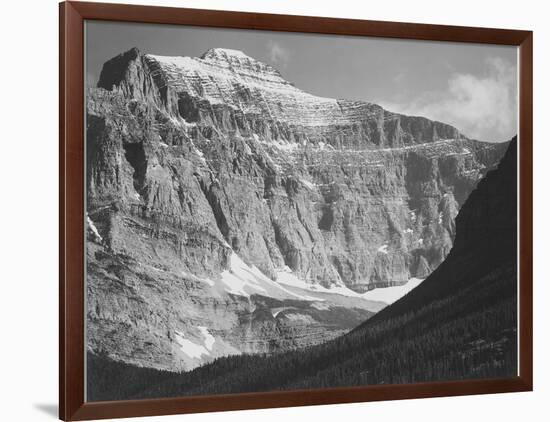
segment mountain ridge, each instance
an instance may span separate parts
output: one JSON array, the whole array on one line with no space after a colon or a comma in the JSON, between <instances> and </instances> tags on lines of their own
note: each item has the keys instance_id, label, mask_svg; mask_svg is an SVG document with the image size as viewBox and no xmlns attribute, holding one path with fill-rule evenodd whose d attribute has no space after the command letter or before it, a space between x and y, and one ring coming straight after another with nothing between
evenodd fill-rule
<instances>
[{"instance_id":1,"label":"mountain ridge","mask_svg":"<svg viewBox=\"0 0 550 422\"><path fill-rule=\"evenodd\" d=\"M283 82L285 89L264 89L258 79L280 86L280 77L268 68L238 56L240 73L237 79L220 50L205 54L206 59L184 59L184 67L165 63L132 49L105 63L97 87L87 90L87 214L88 328L89 350L129 363L176 371L191 368L223 355L247 352L273 352L316 344L341 335L369 317L385 305L367 300L370 289L405 285L410 279L426 277L442 262L453 244L455 215L481 177L499 161L506 145L488 144L464 138L452 126L386 112L377 104L318 99ZM209 353L192 354L189 341ZM205 340L215 337L211 350Z\"/></svg>"},{"instance_id":2,"label":"mountain ridge","mask_svg":"<svg viewBox=\"0 0 550 422\"><path fill-rule=\"evenodd\" d=\"M162 102L176 116L178 108L174 103L174 95L169 93L170 88L177 87L178 80L193 79L192 73L204 72L209 73L216 72L218 77L228 78L244 85L259 81L263 82L259 88L266 90L283 87L283 93L290 97L299 96L301 100L319 102L315 111L328 114L331 120L315 119L311 117L302 122L293 120L296 109L287 105L282 121L289 121L297 125L315 125L315 123L323 123L327 125L350 124L361 115L374 114L379 121L375 123L380 127L372 127L372 134L375 139L373 144L377 146L385 145L394 146L406 145L422 139L466 139L456 128L444 123L435 121L419 116L411 116L414 121L408 121L409 117L401 114L389 112L378 105L365 101L355 101L322 97L310 94L297 88L283 78L275 68L245 55L228 56L225 49L210 49L199 58L184 56L160 56L149 54L142 54L136 47L105 63L99 79L98 86L110 90L116 85L124 91L132 91L135 95L139 90L137 84L133 84L130 78L126 78L127 86L123 84L124 76L120 74L132 60L136 66L148 68L151 76L161 89L168 88L166 93L162 93ZM390 142L385 144L384 130L399 131L399 125L394 122L385 123L384 120L393 117L402 117L404 126L409 126L411 134L404 142L394 144ZM220 97L216 87L208 97L219 102ZM200 97L189 84L186 91ZM226 99L223 104L239 107ZM245 102L253 98L246 98L246 91L241 99ZM273 128L275 134L279 136L284 135ZM384 124L392 127L381 129ZM208 83L204 89L208 93ZM257 102L262 103L261 97ZM253 104L249 104L254 109Z\"/></svg>"},{"instance_id":3,"label":"mountain ridge","mask_svg":"<svg viewBox=\"0 0 550 422\"><path fill-rule=\"evenodd\" d=\"M393 145L389 149L381 148L382 140L390 136L378 134L378 139L375 132L371 133L376 139L369 141L369 136L362 132L356 136L362 141L352 149L346 142L340 142L336 147L337 142L324 142L328 139L322 134L315 139L311 137L304 138L303 126L308 126L302 124L297 128L292 125L297 119L292 120L290 125L293 129L287 131L275 129L277 137L273 138L272 134L269 130L265 131L259 130L259 136L254 130L255 116L250 123L243 117L244 121L238 122L233 116L225 117L227 107L232 108L231 102L225 97L218 103L219 98L216 98L216 104L209 104L208 107L218 107L224 109L219 112L215 110L199 119L204 120L204 124L198 125L192 122L207 108L201 104L211 98L208 94L199 95L198 91L208 92L208 87L212 86L211 80L204 88L200 81L206 78L194 75L199 72L192 68L190 75L182 71L166 71L166 65L162 66L158 60L154 59L154 64L149 63L154 70L150 74L153 78L161 81L160 88L164 90L161 96L166 99L176 96L181 89L173 80L185 81L182 95L183 99L180 98L175 116L182 118L185 122L185 129L191 138L198 138L193 142L198 148L197 155L208 157L209 142L213 135L212 130L221 131L221 136L232 136L244 139L242 147L244 152L249 154L252 150L266 147L270 150L266 158L266 163L259 164L267 167L268 172L286 172L300 166L305 159L311 163L306 163L304 183L308 187L314 186L315 181L308 180L312 172L306 167L321 165L318 160L335 160L336 162L351 159L346 155L362 153L365 165L375 167L383 165L388 161L386 155L398 152L398 148L413 149L426 149L431 143L435 147L443 144L449 150L446 154L474 154L473 158L481 163L473 166L473 172L476 167L483 169L487 162L496 160L506 145L486 145L467 140L454 128L448 125L443 126L456 138L440 140L437 135L434 140L433 136L438 132L434 125L428 130L430 134L426 136L426 129L422 127L429 119L419 118L420 123L412 124L418 126L418 133L410 133L402 138L408 141L419 139L423 141L418 144L401 143L397 141L397 145ZM150 55L140 56L139 50L133 49L128 52L109 61L105 65L98 85L106 88L111 84L105 81L119 80L117 89L133 98L141 98L145 96L158 100L153 89L143 89L137 90L133 74L136 69L127 64L128 57L135 62L148 60L147 57L156 57ZM112 68L117 66L121 62L126 63L127 70L124 78L106 77L113 74ZM342 135L342 131L338 128L331 138L338 139L342 136L346 138L346 134ZM329 115L331 119L316 119L315 122L322 122L324 126L328 121L333 122L333 115ZM208 57L219 56L212 53L221 49L212 49L203 55ZM465 200L466 193L458 192L458 199L459 204ZM149 86L143 78L136 78L141 87ZM187 62L198 60L193 58L183 57L177 57L177 59L183 59ZM354 102L374 107L378 110L384 110L380 107L368 103ZM488 151L496 151L488 161L485 156ZM333 182L322 175L320 182ZM284 110L291 110L295 107L285 104ZM224 91L216 85L211 91ZM260 113L260 119L266 120L266 113ZM331 201L331 195L329 191L324 197ZM363 122L359 125L368 126L373 122ZM189 97L200 97L199 100L191 101ZM188 89L192 82L196 85L194 89ZM172 72L172 82L166 75ZM457 196L457 192L449 192L450 195ZM172 106L167 108L173 111L177 108ZM268 275L273 275L273 270L268 270ZM338 276L333 275L332 280L338 280ZM242 58L239 54L238 61L242 63ZM325 100L320 97L312 96L312 98ZM344 171L341 177L348 177ZM333 103L338 100L326 99ZM467 147L475 147L473 152ZM247 141L246 137L250 137L252 142ZM407 116L396 115L403 119ZM333 154L336 158L326 157ZM267 270L265 266L260 266L263 270ZM304 92L292 87L297 92ZM194 101L196 106L189 106ZM248 57L245 62L251 62ZM370 120L370 114L365 118ZM313 123L307 118L306 122ZM265 96L261 92L258 96ZM245 256L245 260L252 257ZM338 126L333 123L329 123L333 126ZM444 165L453 165L452 162ZM260 136L259 143L264 145L257 145ZM170 64L167 69L172 69ZM271 183L269 179L265 183ZM239 91L239 86L235 91ZM275 126L279 125L279 120ZM325 131L322 127L321 132ZM292 113L298 115L300 113ZM312 127L319 129L313 125Z\"/></svg>"}]
</instances>

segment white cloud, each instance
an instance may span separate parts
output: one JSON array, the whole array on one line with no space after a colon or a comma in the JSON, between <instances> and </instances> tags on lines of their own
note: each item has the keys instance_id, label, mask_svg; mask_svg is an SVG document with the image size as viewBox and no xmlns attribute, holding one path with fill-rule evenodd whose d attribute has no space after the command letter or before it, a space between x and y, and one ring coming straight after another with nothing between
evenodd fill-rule
<instances>
[{"instance_id":1,"label":"white cloud","mask_svg":"<svg viewBox=\"0 0 550 422\"><path fill-rule=\"evenodd\" d=\"M290 59L290 52L280 44L272 40L270 40L267 47L268 49L268 57L272 63L285 69Z\"/></svg>"},{"instance_id":2,"label":"white cloud","mask_svg":"<svg viewBox=\"0 0 550 422\"><path fill-rule=\"evenodd\" d=\"M513 64L498 58L491 58L486 61L486 71L484 75L475 75L467 73L455 73L450 76L446 90L427 93L410 102L380 102L384 107L392 111L410 115L419 115L451 124L456 127L467 136L481 140L494 141L506 141L517 133L517 84L516 68Z\"/></svg>"}]
</instances>

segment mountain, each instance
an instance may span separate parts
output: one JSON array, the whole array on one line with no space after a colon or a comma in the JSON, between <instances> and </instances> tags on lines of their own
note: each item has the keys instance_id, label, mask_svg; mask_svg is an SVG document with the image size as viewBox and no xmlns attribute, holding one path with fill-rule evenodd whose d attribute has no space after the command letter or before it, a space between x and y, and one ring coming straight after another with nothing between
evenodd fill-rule
<instances>
[{"instance_id":1,"label":"mountain","mask_svg":"<svg viewBox=\"0 0 550 422\"><path fill-rule=\"evenodd\" d=\"M253 355L224 358L184 374L165 373L133 367L99 356L89 355L93 376L89 381L90 400L99 400L107 398L124 399L312 388L450 380L478 378L513 377L517 372L517 143L514 139L498 168L488 173L472 193L458 214L456 221L456 241L446 260L419 286L395 303L387 307L348 334L326 343L304 349L269 355ZM131 388L119 380L132 380Z\"/></svg>"},{"instance_id":2,"label":"mountain","mask_svg":"<svg viewBox=\"0 0 550 422\"><path fill-rule=\"evenodd\" d=\"M392 302L376 292L389 288L404 293L438 267L451 248L455 231L454 217L478 182L502 158L507 144L490 144L468 139L452 126L422 118L395 114L371 103L323 98L304 92L285 80L277 70L236 50L212 49L199 58L155 56L132 49L104 63L97 87L87 90L87 327L88 351L134 365L174 371L187 370L227 354L274 352L309 346L341 336Z\"/></svg>"}]
</instances>

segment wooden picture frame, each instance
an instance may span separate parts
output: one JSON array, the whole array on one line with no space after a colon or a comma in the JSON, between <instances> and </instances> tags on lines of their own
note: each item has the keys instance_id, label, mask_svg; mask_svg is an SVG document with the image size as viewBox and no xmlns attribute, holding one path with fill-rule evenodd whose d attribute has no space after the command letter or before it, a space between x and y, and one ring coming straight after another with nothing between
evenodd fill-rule
<instances>
[{"instance_id":1,"label":"wooden picture frame","mask_svg":"<svg viewBox=\"0 0 550 422\"><path fill-rule=\"evenodd\" d=\"M70 2L60 3L60 74L59 113L60 117L59 186L60 194L59 295L59 415L62 420L81 420L279 407L480 394L531 391L533 383L532 342L532 161L533 33L528 31L372 21L160 7ZM519 284L519 376L505 379L489 379L397 385L375 385L363 387L268 392L207 396L87 403L84 396L85 344L84 335L85 301L84 276L85 272L84 253L85 212L84 204L84 25L85 20L97 20L198 26L394 38L519 46L519 116L520 156L519 185L520 189Z\"/></svg>"}]
</instances>

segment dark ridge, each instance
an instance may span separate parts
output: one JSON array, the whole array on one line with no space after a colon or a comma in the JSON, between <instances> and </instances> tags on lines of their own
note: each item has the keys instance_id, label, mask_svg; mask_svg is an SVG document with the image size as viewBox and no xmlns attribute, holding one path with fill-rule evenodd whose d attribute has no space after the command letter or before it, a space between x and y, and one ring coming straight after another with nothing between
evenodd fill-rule
<instances>
[{"instance_id":1,"label":"dark ridge","mask_svg":"<svg viewBox=\"0 0 550 422\"><path fill-rule=\"evenodd\" d=\"M145 178L147 170L147 160L144 149L143 142L128 143L122 143L125 153L125 157L130 164L134 171L133 176L133 182L135 190L141 195L145 184Z\"/></svg>"},{"instance_id":2,"label":"dark ridge","mask_svg":"<svg viewBox=\"0 0 550 422\"><path fill-rule=\"evenodd\" d=\"M121 81L125 79L127 67L130 62L137 59L140 55L140 50L135 47L125 52L120 54L104 63L97 86L108 90L112 90L113 86L118 86Z\"/></svg>"}]
</instances>

